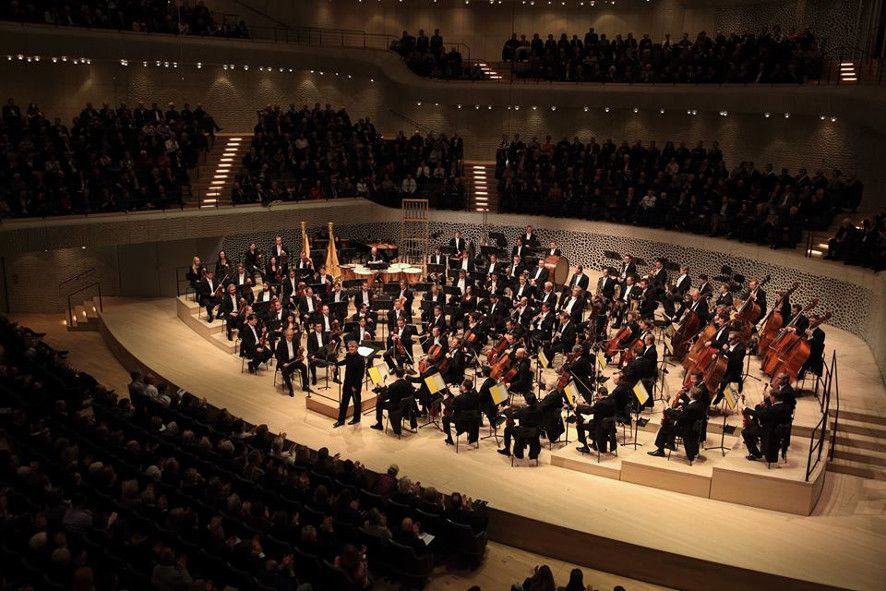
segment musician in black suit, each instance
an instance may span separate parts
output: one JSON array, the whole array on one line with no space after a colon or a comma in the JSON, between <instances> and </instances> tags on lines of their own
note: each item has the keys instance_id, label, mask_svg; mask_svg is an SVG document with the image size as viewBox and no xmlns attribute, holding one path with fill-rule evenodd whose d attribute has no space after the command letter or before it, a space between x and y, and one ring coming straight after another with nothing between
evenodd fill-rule
<instances>
[{"instance_id":1,"label":"musician in black suit","mask_svg":"<svg viewBox=\"0 0 886 591\"><path fill-rule=\"evenodd\" d=\"M361 402L361 396L363 380L366 369L365 359L357 352L357 342L351 341L348 345L348 351L342 360L335 362L336 367L345 366L345 375L342 387L338 419L333 425L333 429L342 426L346 419L348 407L353 399L353 418L347 423L352 425L360 423L362 407Z\"/></svg>"},{"instance_id":2,"label":"musician in black suit","mask_svg":"<svg viewBox=\"0 0 886 591\"><path fill-rule=\"evenodd\" d=\"M445 332L447 328L447 323L445 315L443 311L443 306L440 304L435 304L431 314L427 316L425 330L426 332L430 332L433 328L437 327L441 332Z\"/></svg>"},{"instance_id":3,"label":"musician in black suit","mask_svg":"<svg viewBox=\"0 0 886 591\"><path fill-rule=\"evenodd\" d=\"M227 293L222 299L218 309L218 316L225 319L225 323L227 340L232 341L232 330L237 327L241 320L241 303L240 298L237 293L237 287L233 284L227 285Z\"/></svg>"},{"instance_id":4,"label":"musician in black suit","mask_svg":"<svg viewBox=\"0 0 886 591\"><path fill-rule=\"evenodd\" d=\"M387 349L383 356L386 363L391 371L407 362L412 363L413 330L411 325L407 325L405 317L401 316L397 321L396 327L390 331L387 340Z\"/></svg>"},{"instance_id":5,"label":"musician in black suit","mask_svg":"<svg viewBox=\"0 0 886 591\"><path fill-rule=\"evenodd\" d=\"M561 256L561 251L559 247L557 241L551 240L549 244L549 247L545 250L544 255L545 257L550 256Z\"/></svg>"},{"instance_id":6,"label":"musician in black suit","mask_svg":"<svg viewBox=\"0 0 886 591\"><path fill-rule=\"evenodd\" d=\"M639 292L638 296L639 302L639 306L638 311L641 317L652 317L657 307L660 298L657 291L649 286L647 279L641 279L638 284Z\"/></svg>"},{"instance_id":7,"label":"musician in black suit","mask_svg":"<svg viewBox=\"0 0 886 591\"><path fill-rule=\"evenodd\" d=\"M729 285L725 283L721 283L719 289L717 296L715 300L715 306L720 307L731 307L733 304L733 298L732 294L729 289Z\"/></svg>"},{"instance_id":8,"label":"musician in black suit","mask_svg":"<svg viewBox=\"0 0 886 591\"><path fill-rule=\"evenodd\" d=\"M445 443L450 446L455 444L450 430L453 422L456 426L456 435L464 432L468 432L469 445L475 443L479 435L480 413L480 396L474 388L473 380L466 379L461 382L459 388L460 394L451 401L443 404L450 406L452 410L445 412L442 420L443 430L446 434Z\"/></svg>"},{"instance_id":9,"label":"musician in black suit","mask_svg":"<svg viewBox=\"0 0 886 591\"><path fill-rule=\"evenodd\" d=\"M545 266L543 259L539 259L537 265L536 269L533 270L529 276L529 282L531 286L540 289L548 279L549 273Z\"/></svg>"},{"instance_id":10,"label":"musician in black suit","mask_svg":"<svg viewBox=\"0 0 886 591\"><path fill-rule=\"evenodd\" d=\"M523 274L525 267L518 256L513 256L511 264L507 267L504 279L504 283L511 285L515 285L519 277Z\"/></svg>"},{"instance_id":11,"label":"musician in black suit","mask_svg":"<svg viewBox=\"0 0 886 591\"><path fill-rule=\"evenodd\" d=\"M491 333L500 334L503 329L505 320L509 310L509 306L501 301L498 294L492 293L483 305L483 311L486 316L486 320Z\"/></svg>"},{"instance_id":12,"label":"musician in black suit","mask_svg":"<svg viewBox=\"0 0 886 591\"><path fill-rule=\"evenodd\" d=\"M619 280L622 284L628 276L636 276L637 272L636 264L633 259L630 255L624 255L622 264L620 265Z\"/></svg>"},{"instance_id":13,"label":"musician in black suit","mask_svg":"<svg viewBox=\"0 0 886 591\"><path fill-rule=\"evenodd\" d=\"M275 355L277 366L280 370L284 383L288 390L290 398L294 396L292 380L292 375L296 370L300 373L302 390L310 396L311 390L308 383L307 368L304 362L300 344L294 340L294 332L291 328L284 333L284 336L277 344Z\"/></svg>"},{"instance_id":14,"label":"musician in black suit","mask_svg":"<svg viewBox=\"0 0 886 591\"><path fill-rule=\"evenodd\" d=\"M713 286L710 282L706 274L699 274L699 284L698 289L701 295L704 299L708 299L713 292Z\"/></svg>"},{"instance_id":15,"label":"musician in black suit","mask_svg":"<svg viewBox=\"0 0 886 591\"><path fill-rule=\"evenodd\" d=\"M449 246L455 249L456 253L459 253L467 249L467 242L462 236L460 230L455 230L452 237L449 242Z\"/></svg>"},{"instance_id":16,"label":"musician in black suit","mask_svg":"<svg viewBox=\"0 0 886 591\"><path fill-rule=\"evenodd\" d=\"M548 305L552 311L557 310L559 299L557 295L554 291L554 287L552 281L547 281L536 295L537 305L548 304Z\"/></svg>"},{"instance_id":17,"label":"musician in black suit","mask_svg":"<svg viewBox=\"0 0 886 591\"><path fill-rule=\"evenodd\" d=\"M513 289L513 300L518 301L524 297L530 300L534 299L534 290L527 281L525 275L521 275Z\"/></svg>"},{"instance_id":18,"label":"musician in black suit","mask_svg":"<svg viewBox=\"0 0 886 591\"><path fill-rule=\"evenodd\" d=\"M238 263L236 267L236 272L228 278L227 283L235 285L240 296L245 298L248 301L252 301L253 295L252 290L254 282L252 274L247 271L245 265L242 263Z\"/></svg>"},{"instance_id":19,"label":"musician in black suit","mask_svg":"<svg viewBox=\"0 0 886 591\"><path fill-rule=\"evenodd\" d=\"M446 257L442 252L441 246L435 246L434 251L429 257L428 262L429 264L438 265L446 265L447 261Z\"/></svg>"},{"instance_id":20,"label":"musician in black suit","mask_svg":"<svg viewBox=\"0 0 886 591\"><path fill-rule=\"evenodd\" d=\"M540 347L546 348L550 346L556 319L549 305L546 303L541 305L541 311L532 320L530 324L530 335L534 350Z\"/></svg>"},{"instance_id":21,"label":"musician in black suit","mask_svg":"<svg viewBox=\"0 0 886 591\"><path fill-rule=\"evenodd\" d=\"M483 272L488 276L500 273L505 270L506 265L498 261L496 254L492 253L489 255L489 259L482 268Z\"/></svg>"},{"instance_id":22,"label":"musician in black suit","mask_svg":"<svg viewBox=\"0 0 886 591\"><path fill-rule=\"evenodd\" d=\"M810 320L802 312L802 307L798 304L791 304L791 315L786 319L785 326L793 322L793 325L787 329L791 330L800 335L804 334L810 325Z\"/></svg>"},{"instance_id":23,"label":"musician in black suit","mask_svg":"<svg viewBox=\"0 0 886 591\"><path fill-rule=\"evenodd\" d=\"M388 331L391 332L396 331L399 320L403 319L408 324L411 320L411 312L405 308L403 301L399 300L394 300L392 309L387 312L387 319Z\"/></svg>"},{"instance_id":24,"label":"musician in black suit","mask_svg":"<svg viewBox=\"0 0 886 591\"><path fill-rule=\"evenodd\" d=\"M675 449L674 438L679 434L682 438L687 457L691 462L699 452L700 432L695 431L699 420L703 421L707 410L701 401L699 388L694 388L689 391L690 403L680 408L666 408L665 417L657 434L655 442L656 450L647 453L652 456L665 457L665 448Z\"/></svg>"},{"instance_id":25,"label":"musician in black suit","mask_svg":"<svg viewBox=\"0 0 886 591\"><path fill-rule=\"evenodd\" d=\"M542 426L542 415L538 407L538 401L534 393L528 392L525 396L526 405L509 412L510 417L516 424L506 426L504 433L504 447L497 452L506 456L511 456L511 442L513 438L513 454L515 458L522 459L526 445L529 444L529 460L537 459L541 449L539 430Z\"/></svg>"},{"instance_id":26,"label":"musician in black suit","mask_svg":"<svg viewBox=\"0 0 886 591\"><path fill-rule=\"evenodd\" d=\"M346 342L353 341L357 342L358 346L363 346L370 342L375 340L374 338L373 331L369 323L368 318L364 316L357 319L357 326L349 333L344 338Z\"/></svg>"},{"instance_id":27,"label":"musician in black suit","mask_svg":"<svg viewBox=\"0 0 886 591\"><path fill-rule=\"evenodd\" d=\"M512 248L511 255L513 257L519 257L522 261L529 253L529 247L524 244L521 238L517 238L516 243Z\"/></svg>"},{"instance_id":28,"label":"musician in black suit","mask_svg":"<svg viewBox=\"0 0 886 591\"><path fill-rule=\"evenodd\" d=\"M608 302L614 297L616 281L610 276L610 271L609 267L604 265L601 269L601 276L598 281L597 290L604 300Z\"/></svg>"},{"instance_id":29,"label":"musician in black suit","mask_svg":"<svg viewBox=\"0 0 886 591\"><path fill-rule=\"evenodd\" d=\"M264 272L263 265L260 259L261 255L258 250L255 242L251 242L243 256L243 263L247 271L254 276L255 273L259 273L264 281Z\"/></svg>"},{"instance_id":30,"label":"musician in black suit","mask_svg":"<svg viewBox=\"0 0 886 591\"><path fill-rule=\"evenodd\" d=\"M319 298L314 295L312 288L306 286L302 296L298 298L297 305L300 317L304 323L308 323L317 313L321 304Z\"/></svg>"},{"instance_id":31,"label":"musician in black suit","mask_svg":"<svg viewBox=\"0 0 886 591\"><path fill-rule=\"evenodd\" d=\"M299 282L294 269L290 269L286 277L283 281L282 288L282 293L286 307L290 309L297 307L298 289Z\"/></svg>"},{"instance_id":32,"label":"musician in black suit","mask_svg":"<svg viewBox=\"0 0 886 591\"><path fill-rule=\"evenodd\" d=\"M746 293L743 292L741 299L745 300L750 297L760 308L760 314L759 319L765 318L767 311L767 304L766 293L761 286L760 288L759 281L755 278L751 278L748 282L748 287Z\"/></svg>"},{"instance_id":33,"label":"musician in black suit","mask_svg":"<svg viewBox=\"0 0 886 591\"><path fill-rule=\"evenodd\" d=\"M329 350L330 337L329 333L323 331L323 323L317 322L313 324L313 331L308 333L307 338L307 347L310 373L313 386L317 384L316 374L317 362L324 362L328 363L334 360L334 355ZM336 373L334 382L338 380L338 374Z\"/></svg>"},{"instance_id":34,"label":"musician in black suit","mask_svg":"<svg viewBox=\"0 0 886 591\"><path fill-rule=\"evenodd\" d=\"M725 389L730 384L737 384L738 393L742 393L743 389L743 378L744 364L746 353L746 348L739 340L739 336L737 332L733 331L729 333L729 341L723 348L723 353L727 359L727 367L726 372L722 378L718 392L712 403L715 407L723 398Z\"/></svg>"},{"instance_id":35,"label":"musician in black suit","mask_svg":"<svg viewBox=\"0 0 886 591\"><path fill-rule=\"evenodd\" d=\"M404 371L398 367L395 371L396 378L394 382L385 388L381 388L378 394L375 411L376 423L370 427L376 430L383 430L383 411L387 410L390 416L391 411L396 411L409 419L411 428L416 430L417 424L415 410L415 388L404 379ZM391 425L395 434L399 435L401 431L401 422L392 420Z\"/></svg>"},{"instance_id":36,"label":"musician in black suit","mask_svg":"<svg viewBox=\"0 0 886 591\"><path fill-rule=\"evenodd\" d=\"M751 419L751 424L742 430L742 436L748 451L747 459L751 461L759 461L765 457L767 462L776 462L778 458L779 448L777 437L777 428L782 425L789 427L792 422L792 414L793 410L785 400L781 391L771 390L767 399L753 409L747 408L742 412ZM762 452L759 446L762 445Z\"/></svg>"},{"instance_id":37,"label":"musician in black suit","mask_svg":"<svg viewBox=\"0 0 886 591\"><path fill-rule=\"evenodd\" d=\"M718 329L710 340L705 342L705 346L720 350L728 343L729 337L729 320L727 316L719 315L715 317L714 322Z\"/></svg>"},{"instance_id":38,"label":"musician in black suit","mask_svg":"<svg viewBox=\"0 0 886 591\"><path fill-rule=\"evenodd\" d=\"M790 384L790 380L788 374L785 372L780 372L774 377L773 384L774 391L778 393L785 405L789 407L792 414L796 407L796 401L797 395L795 390Z\"/></svg>"},{"instance_id":39,"label":"musician in black suit","mask_svg":"<svg viewBox=\"0 0 886 591\"><path fill-rule=\"evenodd\" d=\"M412 309L414 298L414 293L405 280L401 280L399 283L399 290L395 296L395 299L399 299L404 300L404 308L408 310Z\"/></svg>"},{"instance_id":40,"label":"musician in black suit","mask_svg":"<svg viewBox=\"0 0 886 591\"><path fill-rule=\"evenodd\" d=\"M708 321L709 312L707 299L703 297L699 290L695 288L692 288L689 293L690 298L687 309L695 312L699 318L700 326L706 325ZM681 313L676 316L681 316Z\"/></svg>"},{"instance_id":41,"label":"musician in black suit","mask_svg":"<svg viewBox=\"0 0 886 591\"><path fill-rule=\"evenodd\" d=\"M521 240L523 244L530 247L534 247L538 245L539 241L537 234L534 231L531 225L527 225L524 234L519 237L518 240Z\"/></svg>"},{"instance_id":42,"label":"musician in black suit","mask_svg":"<svg viewBox=\"0 0 886 591\"><path fill-rule=\"evenodd\" d=\"M614 396L610 395L599 398L592 404L576 404L573 410L576 417L582 417L581 423L577 422L576 427L578 439L581 445L576 448L579 452L589 454L591 449L605 451L607 442L613 449L618 443L614 440L606 442L601 431L601 427L604 419L616 416L617 408L617 401ZM583 415L593 415L590 420L585 420ZM589 448L588 441L588 434L592 435Z\"/></svg>"},{"instance_id":43,"label":"musician in black suit","mask_svg":"<svg viewBox=\"0 0 886 591\"><path fill-rule=\"evenodd\" d=\"M577 323L581 322L582 315L586 300L583 294L582 289L576 286L572 288L572 291L569 297L563 297L560 301L560 310L569 314L573 321Z\"/></svg>"},{"instance_id":44,"label":"musician in black suit","mask_svg":"<svg viewBox=\"0 0 886 591\"><path fill-rule=\"evenodd\" d=\"M512 393L524 395L528 394L532 388L533 376L531 371L526 349L521 347L516 350L513 364L517 371L515 376L508 386Z\"/></svg>"},{"instance_id":45,"label":"musician in black suit","mask_svg":"<svg viewBox=\"0 0 886 591\"><path fill-rule=\"evenodd\" d=\"M374 298L374 295L369 282L367 280L356 293L354 297L354 304L356 309L360 309L363 304L367 304L371 309Z\"/></svg>"},{"instance_id":46,"label":"musician in black suit","mask_svg":"<svg viewBox=\"0 0 886 591\"><path fill-rule=\"evenodd\" d=\"M569 289L577 287L583 291L587 291L590 279L584 272L583 265L577 265L576 271L571 278L569 284Z\"/></svg>"},{"instance_id":47,"label":"musician in black suit","mask_svg":"<svg viewBox=\"0 0 886 591\"><path fill-rule=\"evenodd\" d=\"M255 374L258 366L270 359L272 352L266 345L262 343L262 332L258 325L258 319L254 314L250 314L245 325L239 334L241 340L240 347L240 355L249 359L248 366L249 372Z\"/></svg>"},{"instance_id":48,"label":"musician in black suit","mask_svg":"<svg viewBox=\"0 0 886 591\"><path fill-rule=\"evenodd\" d=\"M564 351L571 351L574 358L571 363L564 363L560 370L570 373L580 394L585 401L589 401L592 399L594 383L593 378L594 376L593 359L585 350L581 345L574 345L570 348Z\"/></svg>"},{"instance_id":49,"label":"musician in black suit","mask_svg":"<svg viewBox=\"0 0 886 591\"><path fill-rule=\"evenodd\" d=\"M211 323L215 317L213 315L215 307L219 306L221 302L221 298L219 296L220 290L223 286L215 280L215 276L213 272L207 270L198 284L197 292L200 304L206 309L207 315L207 322Z\"/></svg>"},{"instance_id":50,"label":"musician in black suit","mask_svg":"<svg viewBox=\"0 0 886 591\"><path fill-rule=\"evenodd\" d=\"M284 261L285 261L289 254L288 249L284 244L283 240L283 236L279 234L275 236L274 242L269 250L269 258L272 256L276 257L282 266Z\"/></svg>"},{"instance_id":51,"label":"musician in black suit","mask_svg":"<svg viewBox=\"0 0 886 591\"><path fill-rule=\"evenodd\" d=\"M668 316L676 319L681 316L685 308L685 297L691 288L692 280L689 274L689 267L685 265L680 267L680 274L675 278L674 283L669 285L668 295L663 303L665 312Z\"/></svg>"},{"instance_id":52,"label":"musician in black suit","mask_svg":"<svg viewBox=\"0 0 886 591\"><path fill-rule=\"evenodd\" d=\"M481 410L491 425L495 424L499 406L493 401L491 390L498 382L490 377L491 369L488 365L482 368L482 375L484 379L479 389L478 393L480 401L480 406Z\"/></svg>"}]
</instances>

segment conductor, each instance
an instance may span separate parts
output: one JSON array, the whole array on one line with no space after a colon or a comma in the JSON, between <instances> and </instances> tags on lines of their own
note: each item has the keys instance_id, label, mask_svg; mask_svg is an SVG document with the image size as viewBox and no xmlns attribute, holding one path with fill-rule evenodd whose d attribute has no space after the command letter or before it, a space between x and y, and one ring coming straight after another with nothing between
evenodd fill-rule
<instances>
[{"instance_id":1,"label":"conductor","mask_svg":"<svg viewBox=\"0 0 886 591\"><path fill-rule=\"evenodd\" d=\"M347 423L352 425L360 423L361 414L361 394L363 379L366 369L364 358L357 351L357 342L352 340L348 344L348 349L344 358L334 364L345 367L345 375L340 399L338 420L333 425L333 429L344 425L348 408L353 398L353 418Z\"/></svg>"}]
</instances>

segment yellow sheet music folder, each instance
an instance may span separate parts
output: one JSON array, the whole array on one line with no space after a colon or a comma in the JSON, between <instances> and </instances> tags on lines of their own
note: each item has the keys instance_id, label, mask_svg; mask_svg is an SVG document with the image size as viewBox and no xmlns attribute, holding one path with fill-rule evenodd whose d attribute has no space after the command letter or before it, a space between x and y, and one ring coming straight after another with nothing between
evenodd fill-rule
<instances>
[{"instance_id":1,"label":"yellow sheet music folder","mask_svg":"<svg viewBox=\"0 0 886 591\"><path fill-rule=\"evenodd\" d=\"M731 384L728 384L724 391L724 397L727 407L731 410L735 408L737 401L737 397L735 393Z\"/></svg>"},{"instance_id":2,"label":"yellow sheet music folder","mask_svg":"<svg viewBox=\"0 0 886 591\"><path fill-rule=\"evenodd\" d=\"M645 405L646 402L649 398L649 394L645 386L642 381L638 381L633 387L633 391L637 399L641 406Z\"/></svg>"},{"instance_id":3,"label":"yellow sheet music folder","mask_svg":"<svg viewBox=\"0 0 886 591\"><path fill-rule=\"evenodd\" d=\"M379 386L383 384L383 377L380 371L377 366L369 367L368 374L370 379L375 386Z\"/></svg>"},{"instance_id":4,"label":"yellow sheet music folder","mask_svg":"<svg viewBox=\"0 0 886 591\"><path fill-rule=\"evenodd\" d=\"M490 388L490 394L493 401L496 405L500 404L505 401L509 399L509 393L506 386L501 383L495 385Z\"/></svg>"},{"instance_id":5,"label":"yellow sheet music folder","mask_svg":"<svg viewBox=\"0 0 886 591\"><path fill-rule=\"evenodd\" d=\"M425 383L429 390L433 394L445 390L446 386L445 382L439 372L436 372L424 378Z\"/></svg>"},{"instance_id":6,"label":"yellow sheet music folder","mask_svg":"<svg viewBox=\"0 0 886 591\"><path fill-rule=\"evenodd\" d=\"M604 371L607 365L607 361L605 355L601 352L597 352L596 357L596 361L599 371L602 372Z\"/></svg>"},{"instance_id":7,"label":"yellow sheet music folder","mask_svg":"<svg viewBox=\"0 0 886 591\"><path fill-rule=\"evenodd\" d=\"M548 368L550 365L549 361L542 349L540 349L537 356L538 362L542 368Z\"/></svg>"},{"instance_id":8,"label":"yellow sheet music folder","mask_svg":"<svg viewBox=\"0 0 886 591\"><path fill-rule=\"evenodd\" d=\"M566 385L563 390L566 397L570 405L574 406L576 400L579 395L576 385L574 380L570 380Z\"/></svg>"},{"instance_id":9,"label":"yellow sheet music folder","mask_svg":"<svg viewBox=\"0 0 886 591\"><path fill-rule=\"evenodd\" d=\"M664 346L667 351L670 355L673 355L673 349L671 339L670 337L665 336L663 339Z\"/></svg>"}]
</instances>

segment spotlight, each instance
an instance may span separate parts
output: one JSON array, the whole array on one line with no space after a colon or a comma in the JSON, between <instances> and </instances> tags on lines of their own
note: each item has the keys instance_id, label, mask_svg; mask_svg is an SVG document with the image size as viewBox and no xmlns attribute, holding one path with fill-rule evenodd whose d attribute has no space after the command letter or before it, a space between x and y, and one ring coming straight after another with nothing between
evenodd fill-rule
<instances>
[{"instance_id":1,"label":"spotlight","mask_svg":"<svg viewBox=\"0 0 886 591\"><path fill-rule=\"evenodd\" d=\"M821 115L820 118L821 121L823 121L827 118L826 117L825 115Z\"/></svg>"},{"instance_id":2,"label":"spotlight","mask_svg":"<svg viewBox=\"0 0 886 591\"><path fill-rule=\"evenodd\" d=\"M639 110L637 107L634 107L632 110L634 114L637 114Z\"/></svg>"},{"instance_id":3,"label":"spotlight","mask_svg":"<svg viewBox=\"0 0 886 591\"><path fill-rule=\"evenodd\" d=\"M422 102L417 100L416 105L420 107L421 105L422 107Z\"/></svg>"},{"instance_id":4,"label":"spotlight","mask_svg":"<svg viewBox=\"0 0 886 591\"><path fill-rule=\"evenodd\" d=\"M606 106L605 108L604 106L604 111L605 113L609 113L610 111L610 107Z\"/></svg>"},{"instance_id":5,"label":"spotlight","mask_svg":"<svg viewBox=\"0 0 886 591\"><path fill-rule=\"evenodd\" d=\"M583 109L584 112L588 112L589 111L589 107L587 106L586 105Z\"/></svg>"},{"instance_id":6,"label":"spotlight","mask_svg":"<svg viewBox=\"0 0 886 591\"><path fill-rule=\"evenodd\" d=\"M722 110L718 112L721 117L725 117L728 116L728 111L724 110Z\"/></svg>"},{"instance_id":7,"label":"spotlight","mask_svg":"<svg viewBox=\"0 0 886 591\"><path fill-rule=\"evenodd\" d=\"M790 118L790 114L791 113L787 112L784 115L785 120Z\"/></svg>"},{"instance_id":8,"label":"spotlight","mask_svg":"<svg viewBox=\"0 0 886 591\"><path fill-rule=\"evenodd\" d=\"M551 108L552 111L556 111L557 107L554 105L552 105Z\"/></svg>"},{"instance_id":9,"label":"spotlight","mask_svg":"<svg viewBox=\"0 0 886 591\"><path fill-rule=\"evenodd\" d=\"M664 108L660 108L659 110L659 114L663 114L665 113L665 109Z\"/></svg>"},{"instance_id":10,"label":"spotlight","mask_svg":"<svg viewBox=\"0 0 886 591\"><path fill-rule=\"evenodd\" d=\"M199 69L202 69L202 62L197 62L196 66L198 70Z\"/></svg>"},{"instance_id":11,"label":"spotlight","mask_svg":"<svg viewBox=\"0 0 886 591\"><path fill-rule=\"evenodd\" d=\"M835 122L837 121L837 117L835 116L831 116L830 119L831 122Z\"/></svg>"},{"instance_id":12,"label":"spotlight","mask_svg":"<svg viewBox=\"0 0 886 591\"><path fill-rule=\"evenodd\" d=\"M771 113L767 112L765 112L764 115L764 117L768 119L769 118L771 117Z\"/></svg>"}]
</instances>

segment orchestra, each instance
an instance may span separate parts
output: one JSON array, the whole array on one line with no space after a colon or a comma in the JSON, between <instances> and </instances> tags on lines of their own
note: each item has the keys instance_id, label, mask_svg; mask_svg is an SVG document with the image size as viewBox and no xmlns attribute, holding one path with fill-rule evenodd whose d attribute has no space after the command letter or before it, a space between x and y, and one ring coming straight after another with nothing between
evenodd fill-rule
<instances>
[{"instance_id":1,"label":"orchestra","mask_svg":"<svg viewBox=\"0 0 886 591\"><path fill-rule=\"evenodd\" d=\"M362 389L378 355L383 361L381 373L394 376L391 384L376 384L375 429L382 429L384 412L396 417L391 426L398 435L404 418L415 431L422 415L445 432L445 443L452 443L451 426L474 443L484 422L495 432L505 422L503 455L538 457L540 436L556 441L563 435L561 412L572 416L582 454L617 446L612 421L628 424L658 400L666 401L653 456L662 456L681 436L690 460L698 454L710 414L731 411L742 395L751 365L758 363L769 395L759 406L736 411L746 418L744 437L750 459L766 458L776 429L789 431L797 395L792 386L809 372L821 376L825 334L821 327L831 313L813 314L817 301L790 301L799 284L778 286L771 306L764 288L771 278L698 274L694 280L688 266L657 257L650 266L637 256L613 254L619 265L600 264L600 278L594 282L580 263L565 277L555 271L564 254L556 240L543 241L529 225L508 247L485 240L480 250L458 230L420 258L425 268L411 280L404 274L384 272L397 258L396 249L367 247L364 257L373 274L345 280L305 250L292 258L281 234L264 253L252 242L236 262L222 250L212 270L194 256L185 276L209 322L221 319L227 340L235 340L251 374L274 358L286 392L294 398L293 375L298 372L305 395L316 394L317 368L327 368L341 388L339 427L352 400L354 424L358 423ZM667 400L659 387L669 364L671 372L682 371L682 388ZM447 387L433 392L427 381L437 375ZM649 394L641 404L636 394L638 382ZM506 400L492 398L498 387L506 388ZM568 387L576 398L567 401Z\"/></svg>"}]
</instances>

